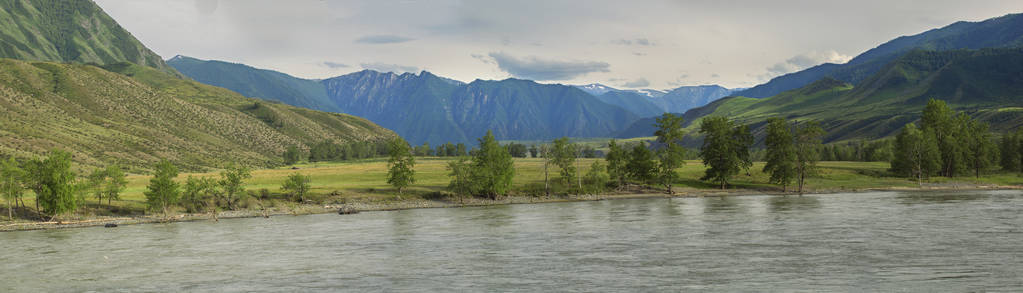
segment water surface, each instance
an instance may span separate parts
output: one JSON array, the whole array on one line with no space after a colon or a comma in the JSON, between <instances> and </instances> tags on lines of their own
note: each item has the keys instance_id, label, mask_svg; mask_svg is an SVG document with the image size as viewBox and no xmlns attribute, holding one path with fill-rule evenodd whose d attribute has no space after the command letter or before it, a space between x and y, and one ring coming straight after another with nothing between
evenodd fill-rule
<instances>
[{"instance_id":1,"label":"water surface","mask_svg":"<svg viewBox=\"0 0 1023 293\"><path fill-rule=\"evenodd\" d=\"M1023 193L1016 191L973 191L840 194L798 197L752 196L718 198L650 199L374 212L342 216L332 214L178 223L0 233L0 292L84 291L519 291L668 291L691 290L720 291L1017 291L1023 288Z\"/></svg>"}]
</instances>

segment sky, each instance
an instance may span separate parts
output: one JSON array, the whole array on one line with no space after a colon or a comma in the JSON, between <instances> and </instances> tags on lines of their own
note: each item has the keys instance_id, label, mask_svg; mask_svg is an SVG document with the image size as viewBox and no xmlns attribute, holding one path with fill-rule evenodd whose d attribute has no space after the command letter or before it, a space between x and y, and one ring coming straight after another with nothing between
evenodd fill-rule
<instances>
[{"instance_id":1,"label":"sky","mask_svg":"<svg viewBox=\"0 0 1023 293\"><path fill-rule=\"evenodd\" d=\"M144 44L166 59L178 55L240 63L275 70L303 78L327 78L365 69L416 73L423 70L458 80L521 78L549 83L578 84L600 83L621 88L668 89L686 85L718 84L730 88L751 87L777 76L826 62L840 63L898 36L915 34L960 21L976 21L1023 11L1023 0L972 0L967 6L962 0L756 1L713 0L596 0L584 1L396 0L95 0L103 9Z\"/></svg>"}]
</instances>

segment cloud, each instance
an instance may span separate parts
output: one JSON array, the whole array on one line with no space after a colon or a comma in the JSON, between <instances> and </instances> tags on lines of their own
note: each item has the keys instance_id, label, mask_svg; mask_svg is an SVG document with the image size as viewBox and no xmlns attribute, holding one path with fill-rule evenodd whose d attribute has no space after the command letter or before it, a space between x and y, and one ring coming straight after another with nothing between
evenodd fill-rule
<instances>
[{"instance_id":1,"label":"cloud","mask_svg":"<svg viewBox=\"0 0 1023 293\"><path fill-rule=\"evenodd\" d=\"M775 64L767 68L768 74L770 76L777 76L801 70L824 63L844 63L851 59L851 56L841 54L833 50L823 51L824 52L813 51L797 55L788 59L784 62Z\"/></svg>"},{"instance_id":2,"label":"cloud","mask_svg":"<svg viewBox=\"0 0 1023 293\"><path fill-rule=\"evenodd\" d=\"M363 69L367 69L382 72L388 72L401 73L410 72L414 73L419 71L419 68L414 66L406 66L402 65L385 63L377 62L371 63L361 63L360 65Z\"/></svg>"},{"instance_id":3,"label":"cloud","mask_svg":"<svg viewBox=\"0 0 1023 293\"><path fill-rule=\"evenodd\" d=\"M650 83L647 79L643 78L638 78L638 79L631 81L622 84L623 87L634 88L646 87L650 85Z\"/></svg>"},{"instance_id":4,"label":"cloud","mask_svg":"<svg viewBox=\"0 0 1023 293\"><path fill-rule=\"evenodd\" d=\"M710 76L711 78L715 78L715 79L720 77L720 75L716 73L712 73Z\"/></svg>"},{"instance_id":5,"label":"cloud","mask_svg":"<svg viewBox=\"0 0 1023 293\"><path fill-rule=\"evenodd\" d=\"M640 56L640 57L648 55L646 54L648 53L638 52L633 52L632 54L636 56Z\"/></svg>"},{"instance_id":6,"label":"cloud","mask_svg":"<svg viewBox=\"0 0 1023 293\"><path fill-rule=\"evenodd\" d=\"M653 42L646 38L637 38L635 39L620 39L611 41L612 44L625 45L630 46L628 45L649 46L656 46Z\"/></svg>"},{"instance_id":7,"label":"cloud","mask_svg":"<svg viewBox=\"0 0 1023 293\"><path fill-rule=\"evenodd\" d=\"M414 39L406 37L394 35L367 35L355 40L355 43L372 44L384 44L399 43L406 42L414 40Z\"/></svg>"},{"instance_id":8,"label":"cloud","mask_svg":"<svg viewBox=\"0 0 1023 293\"><path fill-rule=\"evenodd\" d=\"M208 16L213 14L217 10L218 6L218 0L196 0L195 3L196 11L201 15Z\"/></svg>"},{"instance_id":9,"label":"cloud","mask_svg":"<svg viewBox=\"0 0 1023 293\"><path fill-rule=\"evenodd\" d=\"M609 72L610 64L605 62L593 61L559 60L544 59L534 56L529 56L521 58L517 57L501 52L493 52L487 55L497 63L499 69L515 77L544 81L569 80L573 78L595 72Z\"/></svg>"},{"instance_id":10,"label":"cloud","mask_svg":"<svg viewBox=\"0 0 1023 293\"><path fill-rule=\"evenodd\" d=\"M333 62L329 61L325 61L321 63L324 65L332 69L345 68L351 67L350 66L346 64Z\"/></svg>"}]
</instances>

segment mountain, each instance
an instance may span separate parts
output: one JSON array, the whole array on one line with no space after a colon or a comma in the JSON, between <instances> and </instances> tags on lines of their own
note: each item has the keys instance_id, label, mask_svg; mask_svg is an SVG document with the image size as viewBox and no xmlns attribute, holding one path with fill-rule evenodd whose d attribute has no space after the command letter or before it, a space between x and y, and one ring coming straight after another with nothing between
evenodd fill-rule
<instances>
[{"instance_id":1,"label":"mountain","mask_svg":"<svg viewBox=\"0 0 1023 293\"><path fill-rule=\"evenodd\" d=\"M254 68L243 64L204 60L178 55L167 61L168 64L183 74L199 82L225 87L248 97L255 97L301 107L323 111L340 112L339 108L328 99L324 86L318 81L299 78L275 71Z\"/></svg>"},{"instance_id":2,"label":"mountain","mask_svg":"<svg viewBox=\"0 0 1023 293\"><path fill-rule=\"evenodd\" d=\"M641 117L651 117L663 114L666 111L659 105L654 103L654 100L648 96L637 92L629 91L609 91L602 94L594 96L599 100L608 104L618 106L636 114Z\"/></svg>"},{"instance_id":3,"label":"mountain","mask_svg":"<svg viewBox=\"0 0 1023 293\"><path fill-rule=\"evenodd\" d=\"M946 101L951 106L991 125L994 131L1010 131L1023 125L1023 48L997 48L995 49L936 51L913 50L887 64L878 72L866 78L857 85L826 77L801 88L784 92L772 97L761 99L742 97L729 97L686 112L684 116L689 132L695 132L701 118L710 115L721 115L760 128L769 117L783 117L793 120L818 120L828 132L825 142L880 138L892 136L907 123L917 121L924 106L932 98ZM643 128L641 119L620 136L649 136L652 131Z\"/></svg>"},{"instance_id":4,"label":"mountain","mask_svg":"<svg viewBox=\"0 0 1023 293\"><path fill-rule=\"evenodd\" d=\"M884 68L885 65L902 55L915 49L938 51L962 49L1005 48L1023 46L1023 14L1011 14L978 22L958 22L939 29L935 29L916 35L899 37L861 54L844 64L823 64L800 71L777 77L764 84L736 93L734 95L758 98L769 97L785 91L798 88L825 77L829 77L853 84L858 84Z\"/></svg>"},{"instance_id":5,"label":"mountain","mask_svg":"<svg viewBox=\"0 0 1023 293\"><path fill-rule=\"evenodd\" d=\"M734 90L729 89L716 85L703 85L701 86L685 86L674 89L660 97L653 99L654 103L660 106L665 112L678 113L682 113L693 108L702 106L721 98L732 94Z\"/></svg>"},{"instance_id":6,"label":"mountain","mask_svg":"<svg viewBox=\"0 0 1023 293\"><path fill-rule=\"evenodd\" d=\"M0 0L0 41L0 58L68 63L81 63L110 64L125 62L152 67L173 75L178 74L156 54L147 48L119 25L99 7L90 0Z\"/></svg>"},{"instance_id":7,"label":"mountain","mask_svg":"<svg viewBox=\"0 0 1023 293\"><path fill-rule=\"evenodd\" d=\"M634 120L646 115L657 115L662 112L644 96L634 100L640 103L627 102L631 97L608 97L598 98L572 86L539 84L531 81L512 79L500 81L486 81L478 80L468 84L435 75L429 72L396 74L365 70L318 81L296 78L279 72L219 61L206 61L180 55L167 62L190 78L200 82L229 89L246 95L308 108L341 112L366 118L397 133L413 144L455 142L472 143L486 132L479 127L491 128L499 139L518 140L550 139L563 136L583 137L592 136L608 136ZM467 112L489 118L483 121L469 116Z\"/></svg>"},{"instance_id":8,"label":"mountain","mask_svg":"<svg viewBox=\"0 0 1023 293\"><path fill-rule=\"evenodd\" d=\"M624 108L642 117L649 117L661 115L665 112L680 113L692 108L702 106L720 98L730 95L734 90L715 85L689 86L683 86L667 92L649 89L631 90L622 90L600 84L576 85L575 87L595 96L603 102Z\"/></svg>"}]
</instances>

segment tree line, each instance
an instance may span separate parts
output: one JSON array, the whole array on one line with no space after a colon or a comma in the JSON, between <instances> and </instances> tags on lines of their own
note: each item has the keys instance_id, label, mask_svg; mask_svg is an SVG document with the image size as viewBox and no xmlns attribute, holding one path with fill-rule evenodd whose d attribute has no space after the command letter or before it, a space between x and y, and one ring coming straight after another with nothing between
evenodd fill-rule
<instances>
[{"instance_id":1,"label":"tree line","mask_svg":"<svg viewBox=\"0 0 1023 293\"><path fill-rule=\"evenodd\" d=\"M999 163L1000 150L987 124L976 120L965 113L953 111L944 101L931 99L922 112L919 126L912 123L905 125L894 141L894 152L891 164L891 171L897 174L915 179L920 183L932 176L955 177L969 174L978 177L984 172L995 166ZM1019 150L1009 150L1008 155L1018 154ZM1002 165L1011 171L1012 164L1006 165ZM1006 142L1011 144L1013 139L1009 138Z\"/></svg>"}]
</instances>

